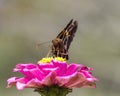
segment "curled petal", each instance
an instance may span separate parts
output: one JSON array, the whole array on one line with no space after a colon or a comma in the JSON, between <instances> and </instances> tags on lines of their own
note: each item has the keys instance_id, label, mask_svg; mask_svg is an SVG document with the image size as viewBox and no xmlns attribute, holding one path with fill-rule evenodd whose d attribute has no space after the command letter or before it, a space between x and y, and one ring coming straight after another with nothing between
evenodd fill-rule
<instances>
[{"instance_id":1,"label":"curled petal","mask_svg":"<svg viewBox=\"0 0 120 96\"><path fill-rule=\"evenodd\" d=\"M25 85L28 80L26 78L22 78L12 77L11 78L7 80L8 84L8 86L6 87L10 87L14 85L16 86L18 90L22 90L25 86Z\"/></svg>"},{"instance_id":2,"label":"curled petal","mask_svg":"<svg viewBox=\"0 0 120 96\"><path fill-rule=\"evenodd\" d=\"M10 86L16 85L17 79L19 78L15 77L12 77L8 79L7 82L8 83L7 88L12 87Z\"/></svg>"},{"instance_id":3,"label":"curled petal","mask_svg":"<svg viewBox=\"0 0 120 96\"><path fill-rule=\"evenodd\" d=\"M30 69L28 70L38 67L34 64L30 64L32 63L28 64L17 64L15 68L12 70L15 72L19 72L24 69Z\"/></svg>"}]
</instances>

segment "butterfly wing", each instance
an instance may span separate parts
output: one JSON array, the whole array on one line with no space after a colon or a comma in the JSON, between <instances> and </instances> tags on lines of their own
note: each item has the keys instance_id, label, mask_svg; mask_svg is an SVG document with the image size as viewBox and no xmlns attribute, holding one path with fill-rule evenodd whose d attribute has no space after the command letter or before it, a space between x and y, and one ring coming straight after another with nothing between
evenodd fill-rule
<instances>
[{"instance_id":1,"label":"butterfly wing","mask_svg":"<svg viewBox=\"0 0 120 96\"><path fill-rule=\"evenodd\" d=\"M72 22L74 21L72 21L69 26L67 26L65 31L65 35L63 39L63 41L67 51L68 51L69 48L71 43L72 42L77 29L78 25L77 21Z\"/></svg>"},{"instance_id":2,"label":"butterfly wing","mask_svg":"<svg viewBox=\"0 0 120 96\"><path fill-rule=\"evenodd\" d=\"M62 39L66 37L66 31L72 23L73 21L73 19L71 19L69 23L67 25L57 36L57 38L58 38Z\"/></svg>"},{"instance_id":3,"label":"butterfly wing","mask_svg":"<svg viewBox=\"0 0 120 96\"><path fill-rule=\"evenodd\" d=\"M52 51L53 55L57 56L55 57L59 56L67 59L68 61L68 50L73 39L74 35L76 32L78 24L77 21L73 21L73 19L71 20L70 21L64 29L60 32L56 38L56 39L53 40L53 45L52 49L53 47Z\"/></svg>"}]
</instances>

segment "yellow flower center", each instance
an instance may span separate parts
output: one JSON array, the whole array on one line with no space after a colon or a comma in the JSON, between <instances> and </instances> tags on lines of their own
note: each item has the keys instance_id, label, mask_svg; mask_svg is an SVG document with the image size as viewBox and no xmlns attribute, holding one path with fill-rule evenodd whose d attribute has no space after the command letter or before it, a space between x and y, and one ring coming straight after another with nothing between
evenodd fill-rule
<instances>
[{"instance_id":1,"label":"yellow flower center","mask_svg":"<svg viewBox=\"0 0 120 96\"><path fill-rule=\"evenodd\" d=\"M44 63L42 64L46 63L50 63L53 59L54 60L62 62L65 62L67 60L65 58L59 57L54 57L56 58L50 57L45 57L47 58L43 58L37 62L40 63Z\"/></svg>"}]
</instances>

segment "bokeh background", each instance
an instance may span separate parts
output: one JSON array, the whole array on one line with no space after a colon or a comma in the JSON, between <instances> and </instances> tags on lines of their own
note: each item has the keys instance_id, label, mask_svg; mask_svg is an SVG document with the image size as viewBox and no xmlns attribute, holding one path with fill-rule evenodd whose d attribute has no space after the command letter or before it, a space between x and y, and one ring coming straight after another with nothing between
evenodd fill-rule
<instances>
[{"instance_id":1,"label":"bokeh background","mask_svg":"<svg viewBox=\"0 0 120 96\"><path fill-rule=\"evenodd\" d=\"M14 87L7 89L6 87L7 83L6 81L8 77L15 76L19 76L18 73L13 73L12 70L17 63L28 63L30 62L35 63L41 58L45 56L49 50L49 45L51 44L51 40L55 38L57 35L66 25L72 18L78 21L79 25L74 39L71 45L69 52L70 59L69 62L82 63L86 65L94 68L93 75L100 79L97 83L97 89L80 88L82 89L75 89L67 96L120 96L120 0L0 0L0 96L39 96L39 94L34 92L33 93L33 89L27 89L19 91ZM36 45L40 43L39 49L36 49Z\"/></svg>"}]
</instances>

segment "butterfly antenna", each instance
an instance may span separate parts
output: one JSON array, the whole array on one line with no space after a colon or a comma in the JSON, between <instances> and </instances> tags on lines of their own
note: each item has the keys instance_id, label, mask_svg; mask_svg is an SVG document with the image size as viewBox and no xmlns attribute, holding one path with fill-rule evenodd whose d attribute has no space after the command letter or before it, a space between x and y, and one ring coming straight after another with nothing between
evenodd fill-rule
<instances>
[{"instance_id":1,"label":"butterfly antenna","mask_svg":"<svg viewBox=\"0 0 120 96\"><path fill-rule=\"evenodd\" d=\"M40 46L50 42L51 41L47 41L45 42L44 42L36 44L36 48L37 50L41 47Z\"/></svg>"}]
</instances>

